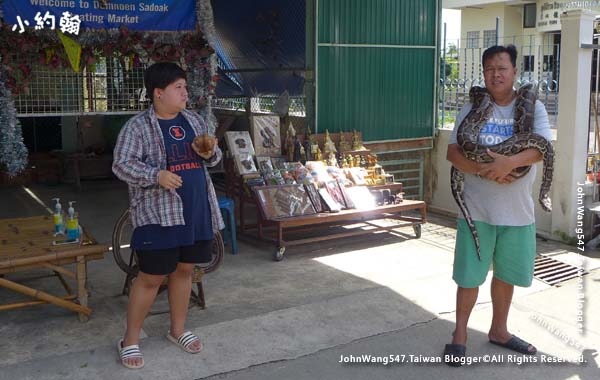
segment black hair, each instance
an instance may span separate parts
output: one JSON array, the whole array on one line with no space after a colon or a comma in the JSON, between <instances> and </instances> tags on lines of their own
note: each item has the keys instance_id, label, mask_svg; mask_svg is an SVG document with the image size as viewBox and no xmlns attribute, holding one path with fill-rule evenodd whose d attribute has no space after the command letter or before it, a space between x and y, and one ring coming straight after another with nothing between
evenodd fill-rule
<instances>
[{"instance_id":1,"label":"black hair","mask_svg":"<svg viewBox=\"0 0 600 380\"><path fill-rule=\"evenodd\" d=\"M161 62L153 64L147 68L144 74L144 83L146 90L146 96L152 103L153 99L154 91L156 88L163 89L172 83L180 79L186 79L186 74L184 70L176 64L171 62Z\"/></svg>"},{"instance_id":2,"label":"black hair","mask_svg":"<svg viewBox=\"0 0 600 380\"><path fill-rule=\"evenodd\" d=\"M509 54L512 65L516 67L517 54L517 50L515 46L511 44L505 46L497 45L490 47L484 51L482 58L482 66L485 66L485 62L489 59L496 55L501 53L505 53Z\"/></svg>"}]
</instances>

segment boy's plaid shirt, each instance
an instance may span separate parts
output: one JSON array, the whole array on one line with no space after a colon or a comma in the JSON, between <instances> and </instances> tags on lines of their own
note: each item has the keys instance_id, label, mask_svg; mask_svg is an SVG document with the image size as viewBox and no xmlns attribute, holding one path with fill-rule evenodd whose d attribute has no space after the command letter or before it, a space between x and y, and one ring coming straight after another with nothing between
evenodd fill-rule
<instances>
[{"instance_id":1,"label":"boy's plaid shirt","mask_svg":"<svg viewBox=\"0 0 600 380\"><path fill-rule=\"evenodd\" d=\"M131 216L133 228L149 224L159 224L163 226L184 225L182 200L175 190L167 190L158 185L158 174L160 170L166 170L167 160L163 137L153 106L148 109L131 118L120 131L114 151L114 157L112 169L116 176L128 184ZM223 156L221 151L216 145L215 152L212 158L204 162L204 167L207 185L207 190L211 212L213 232L224 228L224 224L211 178L206 167L216 166ZM193 129L197 136L209 132L206 123L197 113L187 110L180 111Z\"/></svg>"}]
</instances>

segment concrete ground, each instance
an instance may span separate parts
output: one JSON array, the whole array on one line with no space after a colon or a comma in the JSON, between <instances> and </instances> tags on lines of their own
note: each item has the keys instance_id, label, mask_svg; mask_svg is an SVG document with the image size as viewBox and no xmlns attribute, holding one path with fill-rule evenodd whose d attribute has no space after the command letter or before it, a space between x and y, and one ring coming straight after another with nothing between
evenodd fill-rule
<instances>
[{"instance_id":1,"label":"concrete ground","mask_svg":"<svg viewBox=\"0 0 600 380\"><path fill-rule=\"evenodd\" d=\"M600 379L600 276L598 252L586 252L585 264L590 274L583 277L583 284L577 278L553 287L535 279L532 288L517 288L509 321L512 332L535 344L539 351L534 362L523 362L526 358L487 343L487 335L491 314L488 280L482 287L477 305L471 319L467 356L471 361L491 359L493 363L475 363L458 369L424 361L438 359L453 330L455 286L451 279L454 236L453 219L431 215L429 224L424 225L422 239L413 239L411 227L400 229L395 233L385 233L289 248L283 262L272 262L273 246L249 237L239 237L239 255L227 254L221 268L205 277L206 310L191 307L187 327L202 338L206 348L199 355L191 356L169 343L164 336L169 326L167 295L161 294L145 323L141 347L147 364L141 371L127 370L118 363L115 344L123 332L127 298L121 294L124 277L111 255L89 264L90 305L94 311L89 322L79 323L74 313L49 305L0 312L0 379L199 379L204 378L247 379L411 379L418 378L429 379ZM76 199L82 224L101 242L109 242L115 220L127 204L126 188L118 181L86 181L80 193L68 185L30 187L29 192L19 187L0 189L0 218L40 215L46 211L32 196L49 206L51 198L60 196L63 204ZM53 278L40 278L46 271L12 274L7 277L50 292L61 292L60 282ZM578 265L582 260L573 247L538 240L538 252ZM340 363L341 358L359 357L363 355L392 358L400 363ZM24 298L0 288L0 303L10 302ZM547 363L552 358L575 360L583 358L585 363ZM577 331L577 317L582 304L584 332Z\"/></svg>"}]
</instances>

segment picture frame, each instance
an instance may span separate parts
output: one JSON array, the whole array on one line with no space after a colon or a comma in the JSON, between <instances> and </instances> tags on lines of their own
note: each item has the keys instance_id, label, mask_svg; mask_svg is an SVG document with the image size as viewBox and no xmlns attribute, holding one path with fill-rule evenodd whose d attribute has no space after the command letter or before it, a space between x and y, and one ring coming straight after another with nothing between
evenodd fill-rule
<instances>
[{"instance_id":1,"label":"picture frame","mask_svg":"<svg viewBox=\"0 0 600 380\"><path fill-rule=\"evenodd\" d=\"M241 154L233 156L234 159L236 170L240 175L254 174L258 172L252 155L248 154Z\"/></svg>"},{"instance_id":2,"label":"picture frame","mask_svg":"<svg viewBox=\"0 0 600 380\"><path fill-rule=\"evenodd\" d=\"M257 167L258 169L261 173L265 173L273 171L274 168L271 159L271 157L267 156L256 156Z\"/></svg>"},{"instance_id":3,"label":"picture frame","mask_svg":"<svg viewBox=\"0 0 600 380\"><path fill-rule=\"evenodd\" d=\"M279 186L268 186L256 187L253 189L256 196L258 206L264 219L270 220L280 218L315 214L316 212L303 185L281 185Z\"/></svg>"},{"instance_id":4,"label":"picture frame","mask_svg":"<svg viewBox=\"0 0 600 380\"><path fill-rule=\"evenodd\" d=\"M324 187L332 198L340 205L342 209L343 209L347 208L342 192L339 186L337 181L333 180L324 183Z\"/></svg>"},{"instance_id":5,"label":"picture frame","mask_svg":"<svg viewBox=\"0 0 600 380\"><path fill-rule=\"evenodd\" d=\"M368 210L376 208L375 200L372 194L369 189L365 186L354 186L345 188L345 191L349 198L352 202L356 209L361 210Z\"/></svg>"},{"instance_id":6,"label":"picture frame","mask_svg":"<svg viewBox=\"0 0 600 380\"><path fill-rule=\"evenodd\" d=\"M348 169L350 179L354 182L355 185L359 186L363 186L367 184L366 178L368 173L367 172L364 168L357 167L353 167Z\"/></svg>"},{"instance_id":7,"label":"picture frame","mask_svg":"<svg viewBox=\"0 0 600 380\"><path fill-rule=\"evenodd\" d=\"M337 182L343 197L345 205L347 209L352 209L356 208L353 201L352 200L346 190L346 187L343 180L338 179Z\"/></svg>"},{"instance_id":8,"label":"picture frame","mask_svg":"<svg viewBox=\"0 0 600 380\"><path fill-rule=\"evenodd\" d=\"M254 116L250 117L250 123L255 150L257 156L281 156L281 147L280 120L278 116L268 115L262 116Z\"/></svg>"},{"instance_id":9,"label":"picture frame","mask_svg":"<svg viewBox=\"0 0 600 380\"><path fill-rule=\"evenodd\" d=\"M254 155L255 151L250 135L249 131L229 131L225 133L225 139L230 152L232 157L239 155L245 154Z\"/></svg>"},{"instance_id":10,"label":"picture frame","mask_svg":"<svg viewBox=\"0 0 600 380\"><path fill-rule=\"evenodd\" d=\"M314 183L308 183L304 185L310 200L314 207L316 212L319 213L325 211L323 206L322 201L317 188L316 187Z\"/></svg>"},{"instance_id":11,"label":"picture frame","mask_svg":"<svg viewBox=\"0 0 600 380\"><path fill-rule=\"evenodd\" d=\"M337 212L341 211L342 207L342 205L340 204L332 198L327 189L328 188L322 188L318 190L318 191L321 198L327 207L328 211L333 212Z\"/></svg>"}]
</instances>

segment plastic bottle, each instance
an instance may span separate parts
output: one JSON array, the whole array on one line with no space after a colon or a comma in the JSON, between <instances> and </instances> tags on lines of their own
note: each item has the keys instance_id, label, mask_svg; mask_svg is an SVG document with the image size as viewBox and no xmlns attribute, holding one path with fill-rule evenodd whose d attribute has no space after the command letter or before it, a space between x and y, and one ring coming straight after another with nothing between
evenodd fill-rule
<instances>
[{"instance_id":1,"label":"plastic bottle","mask_svg":"<svg viewBox=\"0 0 600 380\"><path fill-rule=\"evenodd\" d=\"M65 229L64 218L62 210L62 206L60 203L60 198L53 198L54 201L56 201L54 215L53 213L54 231L54 235L64 235Z\"/></svg>"},{"instance_id":2,"label":"plastic bottle","mask_svg":"<svg viewBox=\"0 0 600 380\"><path fill-rule=\"evenodd\" d=\"M69 201L68 215L66 223L66 235L69 240L74 239L72 240L78 239L80 235L78 219L78 215L73 208L73 204L77 202L74 201Z\"/></svg>"}]
</instances>

